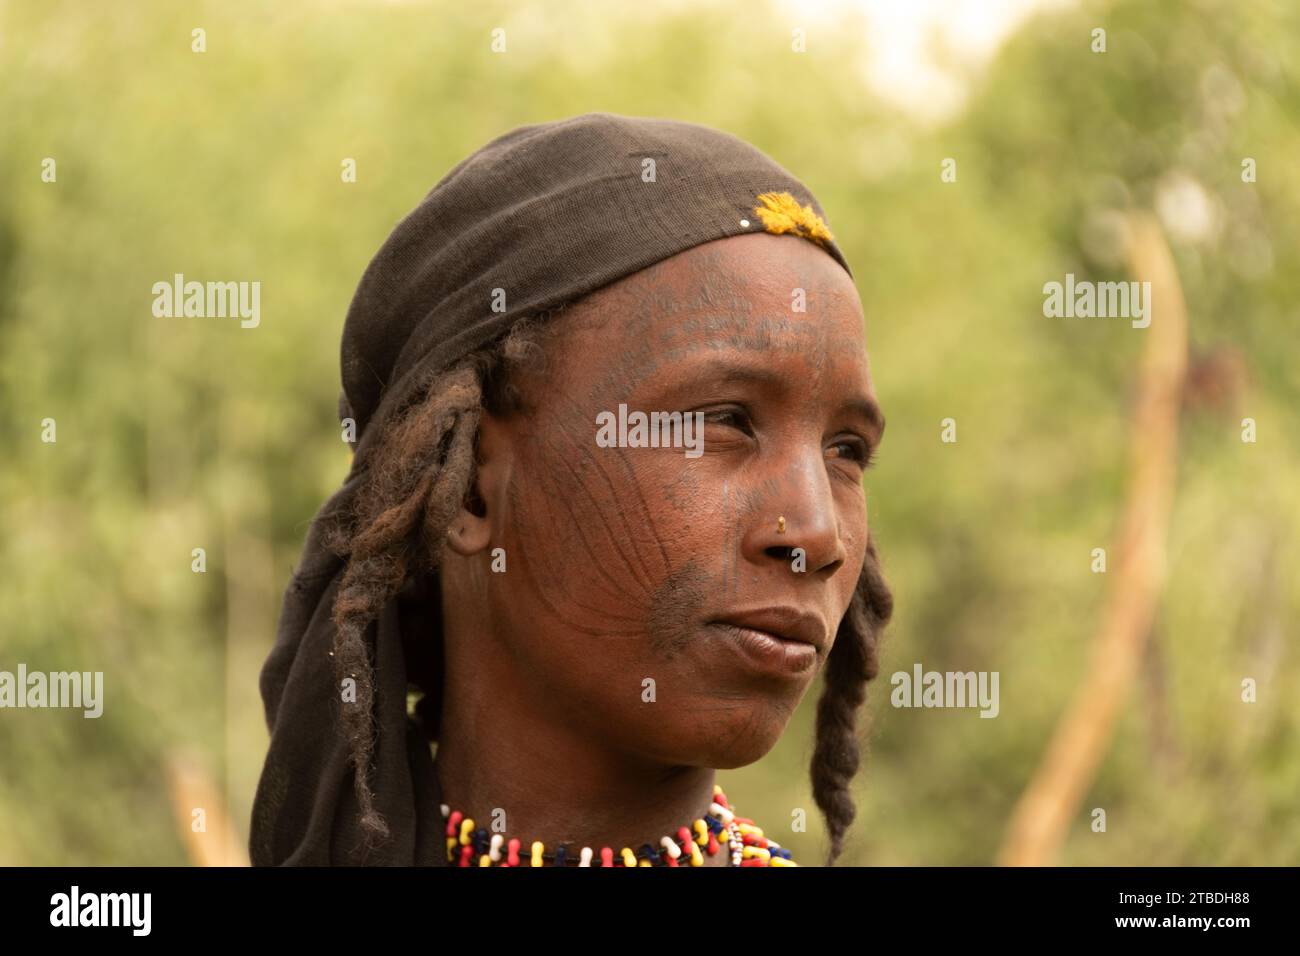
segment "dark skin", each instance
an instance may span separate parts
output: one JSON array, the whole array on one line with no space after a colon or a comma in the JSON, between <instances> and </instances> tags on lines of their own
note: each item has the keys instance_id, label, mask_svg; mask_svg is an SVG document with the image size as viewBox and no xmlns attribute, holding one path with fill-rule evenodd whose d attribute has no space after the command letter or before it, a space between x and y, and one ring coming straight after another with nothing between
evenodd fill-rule
<instances>
[{"instance_id":1,"label":"dark skin","mask_svg":"<svg viewBox=\"0 0 1300 956\"><path fill-rule=\"evenodd\" d=\"M827 253L805 239L756 233L700 245L598 291L562 313L545 345L549 366L520 382L525 412L481 421L475 503L453 520L442 560L446 682L437 765L444 801L490 829L494 808L506 811L506 836L593 849L639 847L701 816L711 800L716 770L749 765L770 751L825 661L863 565L867 533L863 472L884 428L869 373L860 301L850 276ZM719 617L773 605L798 610L817 649L814 666L773 675L743 666ZM596 445L596 416L623 403L631 410L706 412L702 457L687 458L682 448L603 448ZM507 572L491 571L494 548L505 549ZM806 312L791 309L795 288L806 290ZM805 570L794 571L791 548L804 549ZM726 852L705 859L706 865L727 865ZM646 701L646 678L654 680L654 701Z\"/></svg>"}]
</instances>

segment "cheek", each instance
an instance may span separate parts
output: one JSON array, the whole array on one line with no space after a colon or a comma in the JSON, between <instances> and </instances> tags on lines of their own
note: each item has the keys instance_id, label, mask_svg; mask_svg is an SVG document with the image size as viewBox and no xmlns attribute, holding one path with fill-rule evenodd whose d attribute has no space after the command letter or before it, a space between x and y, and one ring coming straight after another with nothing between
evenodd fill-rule
<instances>
[{"instance_id":1,"label":"cheek","mask_svg":"<svg viewBox=\"0 0 1300 956\"><path fill-rule=\"evenodd\" d=\"M837 603L842 615L849 607L861 573L866 561L866 546L869 539L869 523L867 503L859 491L858 497L852 498L846 494L844 503L839 506L839 516L841 536L847 557L844 566L836 573L834 584Z\"/></svg>"},{"instance_id":2,"label":"cheek","mask_svg":"<svg viewBox=\"0 0 1300 956\"><path fill-rule=\"evenodd\" d=\"M570 630L615 639L653 635L655 617L666 592L673 592L689 556L680 553L690 519L671 498L668 475L640 450L596 447L594 425L584 422L542 427L519 443L503 509L499 510L494 536L507 551L513 593L534 605L533 611Z\"/></svg>"},{"instance_id":3,"label":"cheek","mask_svg":"<svg viewBox=\"0 0 1300 956\"><path fill-rule=\"evenodd\" d=\"M718 508L718 496L694 469L655 451L596 448L591 436L552 429L543 437L521 442L492 539L507 550L507 573L491 576L493 613L519 664L553 705L585 726L598 727L606 737L645 754L661 747L663 759L710 761L720 727L701 721L699 677L682 651L697 631L700 612L725 583L718 570L724 529L737 522ZM647 678L654 680L654 700L647 700ZM753 720L749 707L739 707L741 718Z\"/></svg>"}]
</instances>

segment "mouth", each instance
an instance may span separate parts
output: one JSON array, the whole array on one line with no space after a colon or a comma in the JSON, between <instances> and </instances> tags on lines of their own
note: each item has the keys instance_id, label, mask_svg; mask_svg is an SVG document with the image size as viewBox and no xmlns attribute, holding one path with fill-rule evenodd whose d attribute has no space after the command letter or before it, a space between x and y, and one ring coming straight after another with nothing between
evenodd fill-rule
<instances>
[{"instance_id":1,"label":"mouth","mask_svg":"<svg viewBox=\"0 0 1300 956\"><path fill-rule=\"evenodd\" d=\"M752 668L784 677L799 676L815 666L826 644L826 629L818 617L789 607L775 607L744 611L728 612L708 622L708 626L729 638L729 642Z\"/></svg>"},{"instance_id":2,"label":"mouth","mask_svg":"<svg viewBox=\"0 0 1300 956\"><path fill-rule=\"evenodd\" d=\"M821 654L826 643L827 629L818 616L787 606L778 606L751 610L726 612L713 619L709 624L720 624L761 633L771 638L790 643L811 645L817 653Z\"/></svg>"}]
</instances>

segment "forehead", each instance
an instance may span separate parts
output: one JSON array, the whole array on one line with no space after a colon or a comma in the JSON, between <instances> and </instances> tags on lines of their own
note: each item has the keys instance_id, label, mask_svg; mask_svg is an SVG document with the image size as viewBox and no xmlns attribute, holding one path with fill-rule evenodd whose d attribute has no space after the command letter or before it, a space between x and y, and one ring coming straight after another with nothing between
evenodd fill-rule
<instances>
[{"instance_id":1,"label":"forehead","mask_svg":"<svg viewBox=\"0 0 1300 956\"><path fill-rule=\"evenodd\" d=\"M556 356L575 360L580 378L598 374L600 366L613 365L618 371L659 368L705 351L766 352L773 362L787 355L831 354L861 365L866 376L862 309L852 279L830 255L804 238L763 234L727 238L692 248L612 284L574 305L556 331Z\"/></svg>"}]
</instances>

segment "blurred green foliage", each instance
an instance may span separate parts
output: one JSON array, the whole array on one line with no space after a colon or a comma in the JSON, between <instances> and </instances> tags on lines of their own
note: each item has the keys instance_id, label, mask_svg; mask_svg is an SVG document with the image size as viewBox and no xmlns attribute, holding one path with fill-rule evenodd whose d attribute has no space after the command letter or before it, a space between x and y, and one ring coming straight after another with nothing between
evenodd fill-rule
<instances>
[{"instance_id":1,"label":"blurred green foliage","mask_svg":"<svg viewBox=\"0 0 1300 956\"><path fill-rule=\"evenodd\" d=\"M387 232L454 163L512 126L596 110L687 119L728 129L764 149L813 188L854 268L889 434L868 486L871 519L899 605L871 697L871 746L859 788L859 825L845 863L980 864L992 862L1008 817L1086 663L1107 579L1088 570L1092 547L1109 547L1126 486L1130 402L1142 334L1123 320L1046 320L1041 286L1064 277L1125 279L1107 228L1118 209L1161 207L1172 229L1196 355L1238 354L1248 375L1235 405L1188 408L1155 647L1061 858L1070 864L1292 864L1300 862L1300 668L1295 639L1300 600L1300 395L1296 330L1300 320L1300 16L1285 2L1131 2L1056 9L1026 22L974 85L965 111L935 127L876 101L862 85L857 15L810 32L808 54L791 54L789 15L739 1L666 11L589 3L387 4L138 3L109 6L51 0L0 5L0 419L6 458L0 477L0 668L105 670L106 713L0 712L0 863L177 864L187 859L166 791L167 755L195 752L225 790L242 839L266 740L256 679L308 521L348 468L336 421L340 325L358 277ZM777 749L757 765L719 775L739 806L804 861L817 862L824 844L807 777L815 688ZM151 285L174 274L262 281L262 325L251 331L228 319L153 319ZM1001 714L890 708L888 676L917 662L929 669L1000 671ZM789 833L790 807L808 810L809 833ZM489 52L492 27L507 27L509 53ZM1091 807L1108 809L1108 833L1088 830ZM938 441L942 418L958 420L958 444ZM357 158L359 182L340 183L343 158ZM1243 416L1257 419L1258 443L1239 440ZM1258 703L1239 701L1244 677L1259 681ZM207 29L208 52L191 53L191 28ZM943 158L957 158L958 181L940 182ZM1241 182L1242 158L1257 160L1258 182ZM57 160L57 183L41 182L42 158ZM40 441L44 418L57 420L57 444ZM1091 52L1093 28L1107 29L1108 51ZM207 574L190 571L196 547L207 549Z\"/></svg>"}]
</instances>

